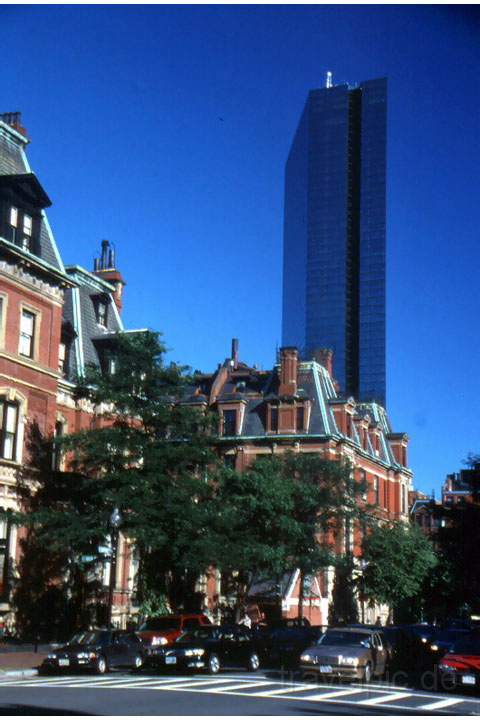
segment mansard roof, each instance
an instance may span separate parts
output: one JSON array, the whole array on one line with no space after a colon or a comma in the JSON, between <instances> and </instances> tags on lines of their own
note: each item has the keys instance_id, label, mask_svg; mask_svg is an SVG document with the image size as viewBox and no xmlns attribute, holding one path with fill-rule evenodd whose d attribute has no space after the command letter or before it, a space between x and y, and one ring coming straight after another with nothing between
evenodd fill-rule
<instances>
[{"instance_id":1,"label":"mansard roof","mask_svg":"<svg viewBox=\"0 0 480 720\"><path fill-rule=\"evenodd\" d=\"M71 323L76 333L76 337L70 348L70 354L68 364L71 378L75 377L77 373L83 373L86 365L90 364L100 367L99 345L97 341L101 338L111 337L124 330L122 321L113 298L114 287L101 278L79 266L66 266L66 274L73 280L77 286L66 291L64 305L64 318ZM98 298L107 304L106 323L105 327L98 323L95 304Z\"/></svg>"},{"instance_id":2,"label":"mansard roof","mask_svg":"<svg viewBox=\"0 0 480 720\"><path fill-rule=\"evenodd\" d=\"M353 398L340 396L327 369L315 360L299 362L297 368L297 387L293 396L285 397L279 396L280 378L280 365L276 365L272 370L264 371L238 363L237 367L233 367L232 360L228 359L212 374L197 373L194 377L195 387L191 387L182 401L188 404L197 402L200 393L205 402L208 397L209 404L221 408L222 404L240 401L246 406L239 434L225 441L257 441L268 438L273 441L277 438L324 440L331 438L345 441L354 446L357 452L370 457L375 461L394 468L401 468L393 453L389 440L391 426L385 409L376 403L357 403ZM308 428L294 434L273 434L267 430L267 406L285 402L302 403L306 401L310 404L310 416ZM337 424L334 409L347 403L353 407L353 418L363 419L368 417L370 430L375 429L379 436L378 449L374 448L369 435L364 446L356 427L356 423L351 423L350 436L344 435Z\"/></svg>"},{"instance_id":3,"label":"mansard roof","mask_svg":"<svg viewBox=\"0 0 480 720\"><path fill-rule=\"evenodd\" d=\"M0 119L0 176L9 177L18 182L19 178L30 176L29 183L37 188L37 192L42 192L41 204L47 205L51 203L30 168L25 152L25 147L28 143L28 139ZM64 267L44 209L41 211L41 223L39 241L39 254L41 261L55 270L64 273ZM19 253L31 258L32 254L17 247ZM2 244L7 248L14 245L0 237Z\"/></svg>"}]
</instances>

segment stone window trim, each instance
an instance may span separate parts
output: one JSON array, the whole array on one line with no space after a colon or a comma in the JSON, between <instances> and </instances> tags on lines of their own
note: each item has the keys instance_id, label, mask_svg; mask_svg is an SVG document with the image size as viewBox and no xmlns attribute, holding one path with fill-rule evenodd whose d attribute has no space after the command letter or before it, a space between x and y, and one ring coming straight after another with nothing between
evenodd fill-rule
<instances>
[{"instance_id":1,"label":"stone window trim","mask_svg":"<svg viewBox=\"0 0 480 720\"><path fill-rule=\"evenodd\" d=\"M20 302L19 311L18 348L18 354L23 358L27 358L35 362L39 362L39 354L40 340L41 326L42 312L36 307L22 301ZM30 357L20 352L21 342L21 327L22 317L24 312L31 313L34 317L34 329L32 353Z\"/></svg>"}]
</instances>

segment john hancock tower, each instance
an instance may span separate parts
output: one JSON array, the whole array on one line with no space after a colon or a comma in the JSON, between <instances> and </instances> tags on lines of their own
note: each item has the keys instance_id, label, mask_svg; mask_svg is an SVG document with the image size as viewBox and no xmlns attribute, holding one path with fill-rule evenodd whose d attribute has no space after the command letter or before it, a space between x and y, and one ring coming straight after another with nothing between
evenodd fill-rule
<instances>
[{"instance_id":1,"label":"john hancock tower","mask_svg":"<svg viewBox=\"0 0 480 720\"><path fill-rule=\"evenodd\" d=\"M327 73L326 87L310 91L287 159L285 179L283 309L282 344L300 348L303 357L309 359L315 349L328 347L334 351L334 373L342 391L361 401L375 401L385 406L386 384L385 355L385 255L386 231L386 78L365 81L354 87L345 84L333 85L331 73Z\"/></svg>"}]
</instances>

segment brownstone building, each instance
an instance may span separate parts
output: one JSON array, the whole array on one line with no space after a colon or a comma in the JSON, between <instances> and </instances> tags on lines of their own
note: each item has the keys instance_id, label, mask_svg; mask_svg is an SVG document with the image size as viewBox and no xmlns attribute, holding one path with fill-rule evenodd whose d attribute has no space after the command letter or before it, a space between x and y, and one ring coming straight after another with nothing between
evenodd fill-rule
<instances>
[{"instance_id":1,"label":"brownstone building","mask_svg":"<svg viewBox=\"0 0 480 720\"><path fill-rule=\"evenodd\" d=\"M408 496L412 481L412 474L407 465L408 438L405 434L393 432L385 409L376 403L357 403L353 397L342 396L334 379L332 351L323 349L315 352L311 360L300 362L297 348L287 347L280 349L278 362L272 370L260 370L239 361L238 340L233 340L231 356L221 363L216 371L210 374L196 373L195 386L184 402L218 411L219 433L219 447L226 464L240 471L259 458L289 450L301 453L317 453L329 460L347 459L353 467L356 477L367 482L366 501L378 506L377 515L384 519L408 521ZM285 616L297 616L299 581L297 572L285 576L279 584L259 583L250 589L252 603L256 598L266 603L278 598ZM311 580L305 611L312 623L319 624L327 621L334 574L332 568ZM375 621L376 616L387 616L387 608L367 608L367 620ZM354 554L359 556L359 539L352 537L343 540ZM217 577L217 594L221 588L221 580ZM215 590L209 585L209 595Z\"/></svg>"}]
</instances>

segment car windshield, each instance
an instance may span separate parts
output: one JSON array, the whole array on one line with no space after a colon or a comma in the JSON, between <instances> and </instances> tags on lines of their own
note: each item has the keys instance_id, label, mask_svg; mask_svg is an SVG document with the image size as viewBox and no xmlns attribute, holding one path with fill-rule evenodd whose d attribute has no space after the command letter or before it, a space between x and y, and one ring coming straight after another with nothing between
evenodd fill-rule
<instances>
[{"instance_id":1,"label":"car windshield","mask_svg":"<svg viewBox=\"0 0 480 720\"><path fill-rule=\"evenodd\" d=\"M199 640L216 639L218 636L218 629L214 627L198 627L200 628L183 633L175 642L192 642Z\"/></svg>"},{"instance_id":2,"label":"car windshield","mask_svg":"<svg viewBox=\"0 0 480 720\"><path fill-rule=\"evenodd\" d=\"M453 649L454 653L469 655L473 655L480 656L480 640L479 636L474 638L464 638L455 643Z\"/></svg>"},{"instance_id":3,"label":"car windshield","mask_svg":"<svg viewBox=\"0 0 480 720\"><path fill-rule=\"evenodd\" d=\"M348 632L338 631L329 631L322 636L318 642L319 645L358 645L368 647L369 643L369 635L365 633Z\"/></svg>"},{"instance_id":4,"label":"car windshield","mask_svg":"<svg viewBox=\"0 0 480 720\"><path fill-rule=\"evenodd\" d=\"M140 631L161 631L176 630L180 629L180 618L160 617L162 618L152 618L145 621L140 627Z\"/></svg>"},{"instance_id":5,"label":"car windshield","mask_svg":"<svg viewBox=\"0 0 480 720\"><path fill-rule=\"evenodd\" d=\"M104 631L81 631L83 632L76 633L71 639L68 644L71 645L79 645L104 644L108 641L109 637L109 633Z\"/></svg>"}]
</instances>

